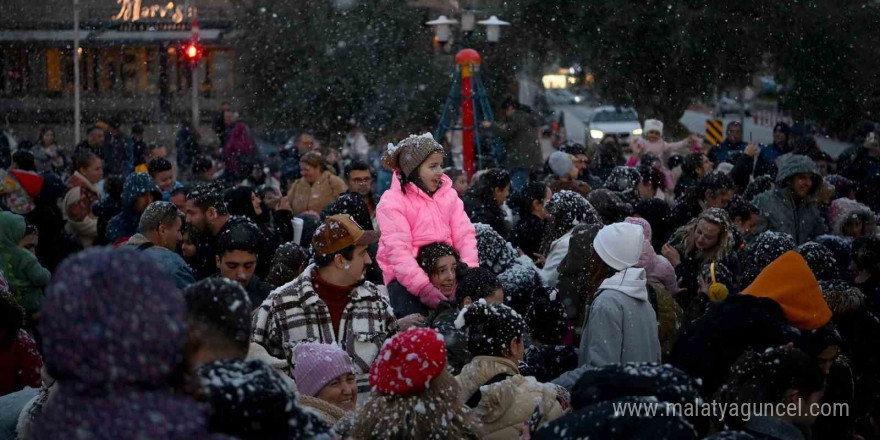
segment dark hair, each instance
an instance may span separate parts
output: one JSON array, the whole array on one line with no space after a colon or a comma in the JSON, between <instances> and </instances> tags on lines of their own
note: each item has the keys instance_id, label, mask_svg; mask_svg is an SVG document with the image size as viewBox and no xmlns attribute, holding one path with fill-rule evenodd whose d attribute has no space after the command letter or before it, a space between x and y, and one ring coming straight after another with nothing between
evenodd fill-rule
<instances>
[{"instance_id":1,"label":"dark hair","mask_svg":"<svg viewBox=\"0 0 880 440\"><path fill-rule=\"evenodd\" d=\"M572 156L579 155L588 155L588 151L582 144L571 142L572 143L567 143L559 150Z\"/></svg>"},{"instance_id":2,"label":"dark hair","mask_svg":"<svg viewBox=\"0 0 880 440\"><path fill-rule=\"evenodd\" d=\"M797 390L805 394L811 394L820 391L824 388L825 378L814 359L799 349L789 347L769 348L762 352L749 351L743 354L731 368L729 377L726 383L718 392L717 400L725 403L742 404L756 402L776 404L783 403L787 390ZM725 417L733 429L740 429L745 420Z\"/></svg>"},{"instance_id":3,"label":"dark hair","mask_svg":"<svg viewBox=\"0 0 880 440\"><path fill-rule=\"evenodd\" d=\"M29 222L31 221L26 221L25 226L25 235L39 235L39 230L36 224Z\"/></svg>"},{"instance_id":4,"label":"dark hair","mask_svg":"<svg viewBox=\"0 0 880 440\"><path fill-rule=\"evenodd\" d=\"M118 174L114 174L105 177L104 184L104 192L109 196L113 196L121 199L124 189L124 180L122 176Z\"/></svg>"},{"instance_id":5,"label":"dark hair","mask_svg":"<svg viewBox=\"0 0 880 440\"><path fill-rule=\"evenodd\" d=\"M141 233L156 231L160 225L168 226L174 223L176 219L181 218L182 214L178 208L170 202L162 201L157 201L150 204L144 211L139 221L138 230Z\"/></svg>"},{"instance_id":6,"label":"dark hair","mask_svg":"<svg viewBox=\"0 0 880 440\"><path fill-rule=\"evenodd\" d=\"M656 167L645 165L641 165L637 167L642 183L650 185L654 190L665 190L666 182L662 173Z\"/></svg>"},{"instance_id":7,"label":"dark hair","mask_svg":"<svg viewBox=\"0 0 880 440\"><path fill-rule=\"evenodd\" d=\"M155 177L156 174L160 172L168 171L173 169L172 163L165 158L161 157L157 157L150 160L148 164L147 163L148 172L151 177Z\"/></svg>"},{"instance_id":8,"label":"dark hair","mask_svg":"<svg viewBox=\"0 0 880 440\"><path fill-rule=\"evenodd\" d=\"M322 268L329 266L334 260L336 255L340 255L346 260L352 260L354 257L354 253L356 246L352 245L338 251L334 253L328 254L314 253L314 261L317 267Z\"/></svg>"},{"instance_id":9,"label":"dark hair","mask_svg":"<svg viewBox=\"0 0 880 440\"><path fill-rule=\"evenodd\" d=\"M233 347L243 354L247 353L251 334L251 311L253 307L247 293L239 284L234 281L219 277L204 279L183 289L183 294L186 304L187 325L194 326L206 334L202 341L220 348Z\"/></svg>"},{"instance_id":10,"label":"dark hair","mask_svg":"<svg viewBox=\"0 0 880 440\"><path fill-rule=\"evenodd\" d=\"M487 298L493 295L496 290L503 289L502 285L495 275L491 270L479 267L474 268L465 268L459 273L455 296L457 304L462 304L463 300L468 297L475 302L483 298Z\"/></svg>"},{"instance_id":11,"label":"dark hair","mask_svg":"<svg viewBox=\"0 0 880 440\"><path fill-rule=\"evenodd\" d=\"M137 134L141 134L141 136L144 132L144 127L140 124L134 124L131 129L131 133L132 135Z\"/></svg>"},{"instance_id":12,"label":"dark hair","mask_svg":"<svg viewBox=\"0 0 880 440\"><path fill-rule=\"evenodd\" d=\"M364 197L359 194L351 192L347 192L342 194L324 208L320 213L322 221L334 215L343 214L351 215L357 224L364 230L374 230L372 220Z\"/></svg>"},{"instance_id":13,"label":"dark hair","mask_svg":"<svg viewBox=\"0 0 880 440\"><path fill-rule=\"evenodd\" d=\"M683 164L684 164L685 156L678 154L672 154L668 159L666 164L667 168L671 170L678 166L682 166L682 171L684 167Z\"/></svg>"},{"instance_id":14,"label":"dark hair","mask_svg":"<svg viewBox=\"0 0 880 440\"><path fill-rule=\"evenodd\" d=\"M183 194L186 198L190 191L189 187L185 186L181 186L179 187L173 188L169 196L173 197L179 194Z\"/></svg>"},{"instance_id":15,"label":"dark hair","mask_svg":"<svg viewBox=\"0 0 880 440\"><path fill-rule=\"evenodd\" d=\"M237 220L226 228L218 237L217 242L216 255L222 256L227 252L238 250L251 253L255 255L259 255L262 248L262 244L263 238L262 233L257 225L248 219L235 217Z\"/></svg>"},{"instance_id":16,"label":"dark hair","mask_svg":"<svg viewBox=\"0 0 880 440\"><path fill-rule=\"evenodd\" d=\"M510 175L507 170L499 168L493 168L485 171L476 182L468 189L467 194L470 197L481 200L494 200L494 190L497 188L504 188L511 184Z\"/></svg>"},{"instance_id":17,"label":"dark hair","mask_svg":"<svg viewBox=\"0 0 880 440\"><path fill-rule=\"evenodd\" d=\"M753 181L749 183L743 195L744 199L751 202L760 194L773 188L774 182L773 178L768 175L763 175L755 178Z\"/></svg>"},{"instance_id":18,"label":"dark hair","mask_svg":"<svg viewBox=\"0 0 880 440\"><path fill-rule=\"evenodd\" d=\"M419 266L427 275L435 274L437 261L444 256L454 256L456 263L460 261L460 256L458 251L449 244L441 242L435 242L423 246L419 249L416 257L416 261Z\"/></svg>"},{"instance_id":19,"label":"dark hair","mask_svg":"<svg viewBox=\"0 0 880 440\"><path fill-rule=\"evenodd\" d=\"M283 244L277 248L273 257L270 270L266 280L270 284L276 286L280 286L295 279L301 272L304 268L308 260L308 256L305 250L298 244L294 242L289 242Z\"/></svg>"},{"instance_id":20,"label":"dark hair","mask_svg":"<svg viewBox=\"0 0 880 440\"><path fill-rule=\"evenodd\" d=\"M88 167L92 160L97 159L101 159L91 151L86 149L80 149L74 154L73 159L73 170L76 171Z\"/></svg>"},{"instance_id":21,"label":"dark hair","mask_svg":"<svg viewBox=\"0 0 880 440\"><path fill-rule=\"evenodd\" d=\"M547 191L547 187L544 183L531 181L527 183L519 190L512 194L509 201L512 209L516 211L521 219L532 214L532 205L534 201L543 202Z\"/></svg>"},{"instance_id":22,"label":"dark hair","mask_svg":"<svg viewBox=\"0 0 880 440\"><path fill-rule=\"evenodd\" d=\"M148 144L144 152L145 156L152 154L154 151L164 147L165 146L155 143L151 143L149 144Z\"/></svg>"},{"instance_id":23,"label":"dark hair","mask_svg":"<svg viewBox=\"0 0 880 440\"><path fill-rule=\"evenodd\" d=\"M729 204L726 210L732 220L738 217L743 221L748 220L753 215L757 215L759 212L757 207L749 201L738 195L734 195L730 200Z\"/></svg>"},{"instance_id":24,"label":"dark hair","mask_svg":"<svg viewBox=\"0 0 880 440\"><path fill-rule=\"evenodd\" d=\"M568 319L563 303L555 298L559 292L542 286L532 292L532 297L526 315L526 321L531 339L545 345L561 345L569 327Z\"/></svg>"},{"instance_id":25,"label":"dark hair","mask_svg":"<svg viewBox=\"0 0 880 440\"><path fill-rule=\"evenodd\" d=\"M668 240L672 232L669 220L671 211L668 204L663 200L652 198L640 200L635 206L633 214L638 216L648 221L652 229L652 245L656 253L660 254L663 246Z\"/></svg>"},{"instance_id":26,"label":"dark hair","mask_svg":"<svg viewBox=\"0 0 880 440\"><path fill-rule=\"evenodd\" d=\"M88 135L97 130L104 131L101 127L97 125L92 125L94 126L90 126L86 132L87 136Z\"/></svg>"},{"instance_id":27,"label":"dark hair","mask_svg":"<svg viewBox=\"0 0 880 440\"><path fill-rule=\"evenodd\" d=\"M372 169L366 162L359 160L354 160L345 167L344 172L344 179L348 180L352 171L358 170L359 171L369 171L371 176L373 175Z\"/></svg>"},{"instance_id":28,"label":"dark hair","mask_svg":"<svg viewBox=\"0 0 880 440\"><path fill-rule=\"evenodd\" d=\"M211 169L213 165L212 161L209 157L203 156L198 156L193 160L192 169L193 174L200 174Z\"/></svg>"},{"instance_id":29,"label":"dark hair","mask_svg":"<svg viewBox=\"0 0 880 440\"><path fill-rule=\"evenodd\" d=\"M698 176L698 169L702 168L703 164L703 160L704 154L700 152L692 152L685 156L681 165L682 175L692 177Z\"/></svg>"},{"instance_id":30,"label":"dark hair","mask_svg":"<svg viewBox=\"0 0 880 440\"><path fill-rule=\"evenodd\" d=\"M0 326L3 330L2 335L5 340L0 340L0 347L7 347L14 343L18 336L19 331L24 324L25 312L23 308L15 299L11 293L0 292Z\"/></svg>"},{"instance_id":31,"label":"dark hair","mask_svg":"<svg viewBox=\"0 0 880 440\"><path fill-rule=\"evenodd\" d=\"M19 149L12 154L12 161L16 164L19 169L26 171L36 171L35 158L32 152L27 150L23 150Z\"/></svg>"},{"instance_id":32,"label":"dark hair","mask_svg":"<svg viewBox=\"0 0 880 440\"><path fill-rule=\"evenodd\" d=\"M477 302L467 307L463 314L468 336L468 348L473 356L490 356L503 357L510 350L510 342L514 339L521 340L526 326L525 322L521 316L508 306L499 304L486 304Z\"/></svg>"},{"instance_id":33,"label":"dark hair","mask_svg":"<svg viewBox=\"0 0 880 440\"><path fill-rule=\"evenodd\" d=\"M876 276L880 271L880 237L872 236L860 237L854 240L852 244L851 251L852 259L858 269L868 270L872 275Z\"/></svg>"},{"instance_id":34,"label":"dark hair","mask_svg":"<svg viewBox=\"0 0 880 440\"><path fill-rule=\"evenodd\" d=\"M226 203L223 197L223 191L218 184L211 183L207 183L196 186L187 196L187 201L193 201L194 205L202 211L206 211L210 208L216 209L218 215L228 215L229 211Z\"/></svg>"},{"instance_id":35,"label":"dark hair","mask_svg":"<svg viewBox=\"0 0 880 440\"><path fill-rule=\"evenodd\" d=\"M726 174L718 172L713 172L705 175L698 183L695 187L695 196L697 200L705 200L707 190L710 194L710 197L715 197L719 192L726 191L736 192L736 186L732 178Z\"/></svg>"},{"instance_id":36,"label":"dark hair","mask_svg":"<svg viewBox=\"0 0 880 440\"><path fill-rule=\"evenodd\" d=\"M459 177L465 174L463 170L458 168L452 167L448 167L443 169L443 173L447 175L453 182Z\"/></svg>"},{"instance_id":37,"label":"dark hair","mask_svg":"<svg viewBox=\"0 0 880 440\"><path fill-rule=\"evenodd\" d=\"M518 110L520 106L520 105L517 100L510 96L506 96L508 97L505 97L501 104L501 109L504 110L509 108L512 107Z\"/></svg>"}]
</instances>

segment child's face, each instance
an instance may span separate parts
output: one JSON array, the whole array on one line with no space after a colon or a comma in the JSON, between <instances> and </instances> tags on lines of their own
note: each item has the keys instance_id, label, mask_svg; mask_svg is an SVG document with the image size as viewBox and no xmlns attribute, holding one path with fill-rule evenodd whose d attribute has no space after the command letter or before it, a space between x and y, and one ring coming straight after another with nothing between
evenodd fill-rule
<instances>
[{"instance_id":1,"label":"child's face","mask_svg":"<svg viewBox=\"0 0 880 440\"><path fill-rule=\"evenodd\" d=\"M454 256L444 256L437 260L434 272L428 276L433 286L437 288L446 296L451 298L455 293L456 282L455 271L457 262Z\"/></svg>"},{"instance_id":2,"label":"child's face","mask_svg":"<svg viewBox=\"0 0 880 440\"><path fill-rule=\"evenodd\" d=\"M421 181L427 190L432 193L439 188L443 172L442 167L443 155L440 153L433 153L418 167L418 174Z\"/></svg>"},{"instance_id":3,"label":"child's face","mask_svg":"<svg viewBox=\"0 0 880 440\"><path fill-rule=\"evenodd\" d=\"M468 188L468 183L466 174L461 174L463 175L458 176L453 183L453 187L460 196L464 195Z\"/></svg>"},{"instance_id":4,"label":"child's face","mask_svg":"<svg viewBox=\"0 0 880 440\"><path fill-rule=\"evenodd\" d=\"M186 233L183 237L182 252L182 256L185 258L192 258L196 256L197 249L195 243L194 243L190 234Z\"/></svg>"}]
</instances>

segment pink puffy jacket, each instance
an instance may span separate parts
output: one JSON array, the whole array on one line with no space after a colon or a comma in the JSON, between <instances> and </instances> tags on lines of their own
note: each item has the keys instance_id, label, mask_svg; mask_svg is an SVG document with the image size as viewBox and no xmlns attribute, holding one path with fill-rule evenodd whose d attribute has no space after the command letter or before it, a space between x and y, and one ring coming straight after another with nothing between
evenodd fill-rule
<instances>
[{"instance_id":1,"label":"pink puffy jacket","mask_svg":"<svg viewBox=\"0 0 880 440\"><path fill-rule=\"evenodd\" d=\"M375 212L381 235L377 257L377 261L383 273L386 285L396 279L410 292L419 296L422 303L432 308L447 298L431 284L428 276L418 265L415 258L420 247L435 242L445 242L451 244L459 253L462 261L472 268L479 265L474 227L464 210L462 202L452 186L452 181L444 174L440 188L432 197L411 183L407 183L406 194L402 192L397 171L392 178L391 187L382 196Z\"/></svg>"}]
</instances>

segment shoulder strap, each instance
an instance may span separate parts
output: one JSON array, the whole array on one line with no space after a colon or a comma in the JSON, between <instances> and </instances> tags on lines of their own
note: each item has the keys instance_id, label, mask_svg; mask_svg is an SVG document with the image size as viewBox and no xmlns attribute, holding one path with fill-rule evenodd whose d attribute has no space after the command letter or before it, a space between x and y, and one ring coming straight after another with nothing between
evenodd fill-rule
<instances>
[{"instance_id":1,"label":"shoulder strap","mask_svg":"<svg viewBox=\"0 0 880 440\"><path fill-rule=\"evenodd\" d=\"M482 386L486 386L503 381L512 376L507 373L500 373L497 375L492 377L472 394L470 398L466 401L466 405L470 408L476 408L480 401L482 396L480 389Z\"/></svg>"},{"instance_id":2,"label":"shoulder strap","mask_svg":"<svg viewBox=\"0 0 880 440\"><path fill-rule=\"evenodd\" d=\"M137 250L142 251L154 246L155 245L151 242L145 242L138 246L137 245Z\"/></svg>"}]
</instances>

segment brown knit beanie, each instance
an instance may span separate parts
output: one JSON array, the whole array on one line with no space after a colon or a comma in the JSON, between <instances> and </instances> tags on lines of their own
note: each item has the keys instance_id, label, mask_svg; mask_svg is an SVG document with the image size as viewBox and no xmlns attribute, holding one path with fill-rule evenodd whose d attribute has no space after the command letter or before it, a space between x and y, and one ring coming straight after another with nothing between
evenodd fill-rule
<instances>
[{"instance_id":1,"label":"brown knit beanie","mask_svg":"<svg viewBox=\"0 0 880 440\"><path fill-rule=\"evenodd\" d=\"M383 164L391 170L400 169L404 176L408 176L415 170L433 153L444 153L443 147L435 141L430 133L426 133L421 135L411 135L394 146L389 144L388 148L383 157Z\"/></svg>"},{"instance_id":2,"label":"brown knit beanie","mask_svg":"<svg viewBox=\"0 0 880 440\"><path fill-rule=\"evenodd\" d=\"M311 151L302 155L300 159L300 163L305 163L313 167L318 168L323 170L326 169L322 154L317 151Z\"/></svg>"}]
</instances>

